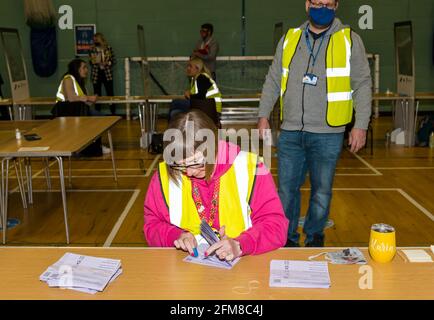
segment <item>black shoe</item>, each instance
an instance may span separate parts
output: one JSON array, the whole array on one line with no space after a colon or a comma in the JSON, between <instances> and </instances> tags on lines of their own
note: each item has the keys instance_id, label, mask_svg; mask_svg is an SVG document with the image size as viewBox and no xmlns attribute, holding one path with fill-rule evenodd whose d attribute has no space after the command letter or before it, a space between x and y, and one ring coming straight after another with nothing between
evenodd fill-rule
<instances>
[{"instance_id":1,"label":"black shoe","mask_svg":"<svg viewBox=\"0 0 434 320\"><path fill-rule=\"evenodd\" d=\"M300 247L299 243L294 242L288 239L286 243L285 247Z\"/></svg>"},{"instance_id":2,"label":"black shoe","mask_svg":"<svg viewBox=\"0 0 434 320\"><path fill-rule=\"evenodd\" d=\"M306 243L305 247L324 247L324 243L325 237L323 235L319 235L315 234L312 241L308 243Z\"/></svg>"}]
</instances>

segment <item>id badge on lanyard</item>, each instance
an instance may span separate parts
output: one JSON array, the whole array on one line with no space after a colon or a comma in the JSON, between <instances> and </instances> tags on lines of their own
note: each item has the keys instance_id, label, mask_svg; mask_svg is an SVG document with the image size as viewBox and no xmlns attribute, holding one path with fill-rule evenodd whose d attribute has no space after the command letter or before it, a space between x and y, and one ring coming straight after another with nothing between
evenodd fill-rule
<instances>
[{"instance_id":1,"label":"id badge on lanyard","mask_svg":"<svg viewBox=\"0 0 434 320\"><path fill-rule=\"evenodd\" d=\"M307 73L303 78L303 84L311 85L312 86L316 86L318 82L318 78L317 76L313 74Z\"/></svg>"},{"instance_id":2,"label":"id badge on lanyard","mask_svg":"<svg viewBox=\"0 0 434 320\"><path fill-rule=\"evenodd\" d=\"M315 66L316 61L322 46L324 39L325 35L324 34L321 38L321 42L319 46L318 50L316 54L314 54L314 49L310 43L308 30L306 27L305 35L306 43L308 48L310 52L310 57L313 58L313 66ZM306 73L303 78L302 83L306 85L317 86L318 82L318 76L312 73Z\"/></svg>"}]
</instances>

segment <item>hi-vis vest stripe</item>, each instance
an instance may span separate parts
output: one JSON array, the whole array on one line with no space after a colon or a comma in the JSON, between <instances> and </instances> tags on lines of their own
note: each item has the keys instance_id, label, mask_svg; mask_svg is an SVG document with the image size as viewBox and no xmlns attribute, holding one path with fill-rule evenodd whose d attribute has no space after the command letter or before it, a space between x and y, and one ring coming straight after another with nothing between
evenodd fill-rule
<instances>
[{"instance_id":1,"label":"hi-vis vest stripe","mask_svg":"<svg viewBox=\"0 0 434 320\"><path fill-rule=\"evenodd\" d=\"M73 82L75 94L78 96L83 96L85 95L80 86L76 80L72 75L66 75L62 80L59 86L56 96L56 101L59 102L64 102L67 100L66 99L63 92L63 84L65 79L70 78Z\"/></svg>"},{"instance_id":2,"label":"hi-vis vest stripe","mask_svg":"<svg viewBox=\"0 0 434 320\"><path fill-rule=\"evenodd\" d=\"M212 85L208 90L206 94L206 98L209 99L214 99L216 104L216 109L218 113L222 113L222 96L218 88L216 83L208 74L204 73L200 74L203 75L207 77L210 81ZM193 95L198 93L197 79L193 78L191 84L191 88L190 93Z\"/></svg>"},{"instance_id":3,"label":"hi-vis vest stripe","mask_svg":"<svg viewBox=\"0 0 434 320\"><path fill-rule=\"evenodd\" d=\"M257 167L258 163L258 156L254 154L246 152L240 152L230 169L220 178L219 205L219 220L220 226L225 226L226 235L232 238L236 238L243 232L252 226L250 205L250 198L254 187ZM182 180L177 184L169 177L166 163L162 162L159 166L159 177L164 197L169 210L170 220L171 224L175 225L182 229L190 232L195 236L199 244L205 241L200 235L200 219L192 195L192 187L190 179L183 175Z\"/></svg>"},{"instance_id":4,"label":"hi-vis vest stripe","mask_svg":"<svg viewBox=\"0 0 434 320\"><path fill-rule=\"evenodd\" d=\"M342 126L351 122L353 113L353 100L352 96L353 92L351 85L351 51L352 47L351 28L345 28L333 34L330 38L327 49L326 60L327 88L327 124L333 127ZM283 120L284 100L284 96L287 89L290 66L303 33L303 29L290 29L286 35L283 46L282 67L281 92L280 96L281 114L281 120Z\"/></svg>"}]
</instances>

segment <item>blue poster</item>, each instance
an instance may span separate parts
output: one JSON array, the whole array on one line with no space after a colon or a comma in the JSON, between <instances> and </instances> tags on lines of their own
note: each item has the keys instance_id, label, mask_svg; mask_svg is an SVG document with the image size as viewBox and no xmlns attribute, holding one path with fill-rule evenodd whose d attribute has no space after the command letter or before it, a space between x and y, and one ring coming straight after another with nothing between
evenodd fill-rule
<instances>
[{"instance_id":1,"label":"blue poster","mask_svg":"<svg viewBox=\"0 0 434 320\"><path fill-rule=\"evenodd\" d=\"M88 56L91 49L93 45L93 38L96 32L96 25L92 24L84 25L85 24L74 25L75 43L75 51L76 56Z\"/></svg>"}]
</instances>

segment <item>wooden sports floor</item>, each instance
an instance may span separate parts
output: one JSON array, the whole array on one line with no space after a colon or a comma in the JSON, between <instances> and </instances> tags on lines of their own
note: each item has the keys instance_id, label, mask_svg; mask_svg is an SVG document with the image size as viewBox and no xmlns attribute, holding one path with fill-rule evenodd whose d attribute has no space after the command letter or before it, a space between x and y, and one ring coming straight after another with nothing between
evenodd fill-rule
<instances>
[{"instance_id":1,"label":"wooden sports floor","mask_svg":"<svg viewBox=\"0 0 434 320\"><path fill-rule=\"evenodd\" d=\"M374 122L374 156L370 155L369 147L356 156L345 150L338 165L330 217L333 224L326 232L326 246L367 246L371 224L385 222L397 228L397 246L425 246L434 244L434 150L426 148L385 147L384 136L391 126L391 118L385 116ZM68 191L68 204L71 240L73 246L147 246L143 234L143 203L148 184L160 158L139 148L139 121L122 121L113 131L116 159L119 177L118 185L113 180L110 156L99 159L72 159L72 187ZM53 190L48 193L41 162L33 161L34 205L27 210L23 209L16 187L16 179L11 174L11 190L15 192L9 196L9 218L17 218L22 223L8 231L8 246L65 246L65 234L62 205L59 187L57 164L52 162L51 171ZM307 181L302 193L302 216L306 212L309 196L309 182ZM277 182L277 159L273 159L272 171ZM167 121L160 120L159 129L164 130ZM67 173L67 160L65 164Z\"/></svg>"}]
</instances>

